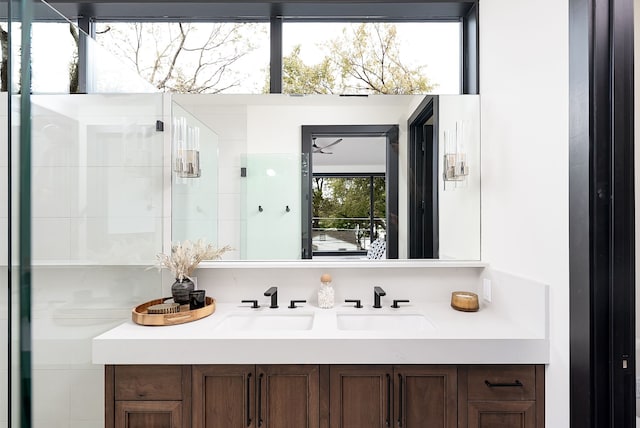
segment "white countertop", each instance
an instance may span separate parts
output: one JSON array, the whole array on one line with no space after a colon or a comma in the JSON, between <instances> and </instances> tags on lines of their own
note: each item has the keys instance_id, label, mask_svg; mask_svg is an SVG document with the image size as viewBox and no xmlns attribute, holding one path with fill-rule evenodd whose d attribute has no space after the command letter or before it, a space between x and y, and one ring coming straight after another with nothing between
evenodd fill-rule
<instances>
[{"instance_id":1,"label":"white countertop","mask_svg":"<svg viewBox=\"0 0 640 428\"><path fill-rule=\"evenodd\" d=\"M98 364L351 364L486 364L549 363L549 349L545 313L535 319L518 319L490 305L482 306L478 312L468 313L453 310L446 301L421 304L406 304L397 309L386 307L375 309L369 306L359 309L347 304L338 304L334 309L322 309L310 304L302 304L299 308L289 309L283 301L278 309L263 308L251 309L248 304L218 303L213 314L199 321L173 326L153 327L141 326L129 321L93 339L93 363ZM428 328L399 330L340 330L337 325L337 314L423 314L431 324ZM221 325L227 317L237 314L254 316L273 315L313 315L313 324L309 330L224 330Z\"/></svg>"}]
</instances>

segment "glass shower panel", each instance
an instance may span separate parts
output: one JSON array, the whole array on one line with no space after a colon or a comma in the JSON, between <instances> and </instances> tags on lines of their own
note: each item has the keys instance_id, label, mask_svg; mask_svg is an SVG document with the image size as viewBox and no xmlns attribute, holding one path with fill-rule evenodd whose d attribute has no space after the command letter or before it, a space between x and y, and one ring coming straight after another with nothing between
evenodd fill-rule
<instances>
[{"instance_id":1,"label":"glass shower panel","mask_svg":"<svg viewBox=\"0 0 640 428\"><path fill-rule=\"evenodd\" d=\"M242 166L241 252L241 259L254 260L301 259L301 253L301 179L301 158L299 154L244 154L242 160Z\"/></svg>"},{"instance_id":2,"label":"glass shower panel","mask_svg":"<svg viewBox=\"0 0 640 428\"><path fill-rule=\"evenodd\" d=\"M10 348L9 343L9 312L8 305L10 301L9 296L10 289L9 282L9 247L10 243L8 226L9 222L9 173L9 135L8 94L4 91L0 96L0 185L0 204L3 208L0 214L0 283L4 285L0 297L0 342L3 349L0 353L0 427L8 426L9 386L9 352Z\"/></svg>"},{"instance_id":3,"label":"glass shower panel","mask_svg":"<svg viewBox=\"0 0 640 428\"><path fill-rule=\"evenodd\" d=\"M166 223L164 197L166 135L157 121L163 121L163 94L139 94L135 95L32 95L32 238L33 272L32 307L34 427L63 426L102 426L104 419L103 401L104 379L103 366L91 364L92 338L130 318L131 307L162 295L161 273L146 268L154 264L156 254L162 251L163 233Z\"/></svg>"},{"instance_id":4,"label":"glass shower panel","mask_svg":"<svg viewBox=\"0 0 640 428\"><path fill-rule=\"evenodd\" d=\"M18 228L20 224L18 216L18 199L20 194L18 184L18 176L20 169L18 152L20 144L20 124L21 112L20 108L21 96L17 95L20 82L19 70L22 48L21 1L11 0L1 4L2 16L0 27L3 41L0 45L1 56L7 59L0 66L0 145L0 211L0 283L4 285L0 294L0 366L0 427L20 427L20 392L19 339L20 314L18 308L19 273L18 264ZM28 118L24 126L29 124Z\"/></svg>"},{"instance_id":5,"label":"glass shower panel","mask_svg":"<svg viewBox=\"0 0 640 428\"><path fill-rule=\"evenodd\" d=\"M218 143L218 135L190 113L173 101L172 106L172 196L172 242L188 240L195 241L201 238L217 246L223 246L229 243L218 243L219 164Z\"/></svg>"}]
</instances>

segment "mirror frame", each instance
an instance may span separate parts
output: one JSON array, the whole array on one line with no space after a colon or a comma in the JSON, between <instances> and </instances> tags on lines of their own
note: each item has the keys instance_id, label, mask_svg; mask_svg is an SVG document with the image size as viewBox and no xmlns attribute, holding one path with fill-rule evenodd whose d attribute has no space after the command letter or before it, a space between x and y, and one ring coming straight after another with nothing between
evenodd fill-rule
<instances>
[{"instance_id":1,"label":"mirror frame","mask_svg":"<svg viewBox=\"0 0 640 428\"><path fill-rule=\"evenodd\" d=\"M398 187L399 153L399 124L389 125L302 125L302 155L308 159L308 168L303 169L301 176L301 196L302 214L301 218L302 238L302 259L311 259L313 255L311 226L312 222L312 200L311 193L312 189L313 167L312 146L314 137L328 137L332 138L347 137L386 137L386 166L385 170L386 192L387 254L387 259L398 259Z\"/></svg>"}]
</instances>

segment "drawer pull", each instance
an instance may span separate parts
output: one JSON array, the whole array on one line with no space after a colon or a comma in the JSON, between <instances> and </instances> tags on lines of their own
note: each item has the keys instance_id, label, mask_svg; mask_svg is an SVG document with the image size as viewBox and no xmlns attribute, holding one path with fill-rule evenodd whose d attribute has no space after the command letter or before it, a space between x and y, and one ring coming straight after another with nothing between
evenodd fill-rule
<instances>
[{"instance_id":1,"label":"drawer pull","mask_svg":"<svg viewBox=\"0 0 640 428\"><path fill-rule=\"evenodd\" d=\"M262 414L262 380L264 375L265 374L261 373L258 377L258 396L257 400L258 412L258 427L261 427L263 423Z\"/></svg>"},{"instance_id":2,"label":"drawer pull","mask_svg":"<svg viewBox=\"0 0 640 428\"><path fill-rule=\"evenodd\" d=\"M391 425L391 375L387 373L386 375L387 381L387 414L385 422L386 427L390 427Z\"/></svg>"},{"instance_id":3,"label":"drawer pull","mask_svg":"<svg viewBox=\"0 0 640 428\"><path fill-rule=\"evenodd\" d=\"M251 373L248 373L246 379L246 402L247 400L246 409L246 419L247 427L250 427L252 422L251 415L251 403L250 405L251 397L250 391L251 377Z\"/></svg>"},{"instance_id":4,"label":"drawer pull","mask_svg":"<svg viewBox=\"0 0 640 428\"><path fill-rule=\"evenodd\" d=\"M524 385L518 380L516 380L512 383L493 383L487 380L485 380L485 382L486 386L490 388L497 387L523 387Z\"/></svg>"}]
</instances>

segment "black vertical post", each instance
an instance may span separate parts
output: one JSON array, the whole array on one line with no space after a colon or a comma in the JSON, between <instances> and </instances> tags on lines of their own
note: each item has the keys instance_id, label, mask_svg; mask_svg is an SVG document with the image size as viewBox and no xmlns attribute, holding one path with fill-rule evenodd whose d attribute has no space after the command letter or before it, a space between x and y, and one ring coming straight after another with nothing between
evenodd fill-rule
<instances>
[{"instance_id":1,"label":"black vertical post","mask_svg":"<svg viewBox=\"0 0 640 428\"><path fill-rule=\"evenodd\" d=\"M462 71L461 76L461 86L463 94L479 94L479 63L478 59L479 45L479 26L478 5L476 2L469 10L462 20L462 35L461 39L462 43L461 56Z\"/></svg>"},{"instance_id":2,"label":"black vertical post","mask_svg":"<svg viewBox=\"0 0 640 428\"><path fill-rule=\"evenodd\" d=\"M611 214L612 220L610 242L612 247L610 284L611 288L611 345L610 359L613 365L611 374L612 400L612 413L611 426L619 427L635 427L635 238L634 167L634 41L633 0L612 0L610 4L610 43L611 81L610 91L612 95L611 118L611 177Z\"/></svg>"},{"instance_id":3,"label":"black vertical post","mask_svg":"<svg viewBox=\"0 0 640 428\"><path fill-rule=\"evenodd\" d=\"M20 375L20 427L25 428L32 428L32 360L31 285L32 278L31 263L31 117L31 105L30 101L31 85L31 33L33 10L33 2L29 0L21 0L21 17L22 22L21 33L21 68L20 107L19 198L19 248L18 252L19 260L19 341L20 363L19 367Z\"/></svg>"},{"instance_id":4,"label":"black vertical post","mask_svg":"<svg viewBox=\"0 0 640 428\"><path fill-rule=\"evenodd\" d=\"M78 93L87 93L87 81L89 70L89 63L88 59L89 51L89 44L86 36L95 37L91 20L88 17L82 16L78 18L77 23L80 30L81 30L78 35ZM86 34L82 34L83 31Z\"/></svg>"},{"instance_id":5,"label":"black vertical post","mask_svg":"<svg viewBox=\"0 0 640 428\"><path fill-rule=\"evenodd\" d=\"M570 298L571 428L635 427L635 267L633 169L633 25L632 0L570 0L570 93L569 190Z\"/></svg>"},{"instance_id":6,"label":"black vertical post","mask_svg":"<svg viewBox=\"0 0 640 428\"><path fill-rule=\"evenodd\" d=\"M270 20L270 93L282 93L282 16L272 16Z\"/></svg>"},{"instance_id":7,"label":"black vertical post","mask_svg":"<svg viewBox=\"0 0 640 428\"><path fill-rule=\"evenodd\" d=\"M7 118L7 157L8 161L7 176L7 186L6 191L7 198L6 213L8 221L6 231L7 235L7 348L7 398L12 396L13 372L13 341L12 337L13 317L13 240L13 196L12 192L13 184L13 170L14 166L12 150L13 146L13 135L10 117L13 110L13 67L13 33L11 29L14 18L13 13L13 0L7 1L7 10L8 22L7 35L8 39L7 46L8 50L7 57L8 57L6 75L7 73L7 110L10 114ZM12 399L11 398L6 402L7 420L7 426L12 428L13 424Z\"/></svg>"}]
</instances>

